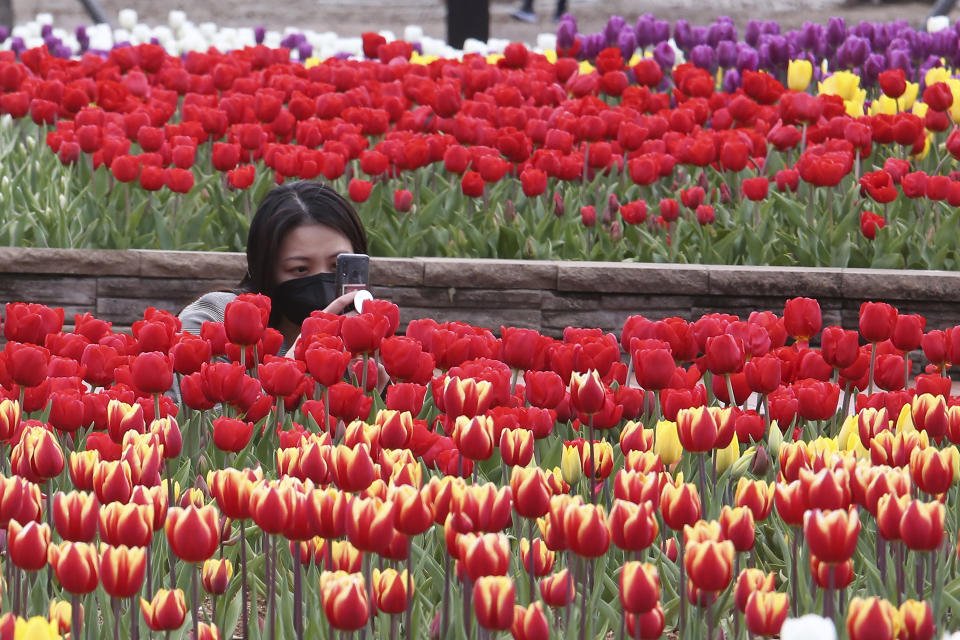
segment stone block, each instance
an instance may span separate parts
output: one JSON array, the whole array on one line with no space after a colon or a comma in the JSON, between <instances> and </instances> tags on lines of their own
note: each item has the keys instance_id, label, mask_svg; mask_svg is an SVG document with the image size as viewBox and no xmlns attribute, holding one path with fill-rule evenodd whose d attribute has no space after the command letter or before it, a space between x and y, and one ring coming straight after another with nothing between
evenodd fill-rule
<instances>
[{"instance_id":1,"label":"stone block","mask_svg":"<svg viewBox=\"0 0 960 640\"><path fill-rule=\"evenodd\" d=\"M391 287L387 288L373 287L375 296L389 300L402 308L406 306L419 307L451 307L463 309L487 309L499 307L513 309L540 309L542 292L538 290L505 290L471 289L450 287L446 288L410 287Z\"/></svg>"},{"instance_id":2,"label":"stone block","mask_svg":"<svg viewBox=\"0 0 960 640\"><path fill-rule=\"evenodd\" d=\"M102 297L97 300L96 310L93 314L100 318L112 322L116 325L120 324L131 325L135 322L142 319L144 310L151 306L168 311L176 316L194 298L178 299L146 299L111 297Z\"/></svg>"},{"instance_id":3,"label":"stone block","mask_svg":"<svg viewBox=\"0 0 960 640\"><path fill-rule=\"evenodd\" d=\"M0 273L19 273L89 275L120 275L134 273L139 269L137 252L127 251L97 250L84 250L44 248L0 247Z\"/></svg>"},{"instance_id":4,"label":"stone block","mask_svg":"<svg viewBox=\"0 0 960 640\"><path fill-rule=\"evenodd\" d=\"M239 253L214 252L171 251L137 250L140 260L140 270L135 274L149 278L196 278L233 280L239 283L246 270L246 261L245 254Z\"/></svg>"},{"instance_id":5,"label":"stone block","mask_svg":"<svg viewBox=\"0 0 960 640\"><path fill-rule=\"evenodd\" d=\"M644 263L558 262L557 289L561 291L591 291L620 293L655 294L671 293L685 295L704 294L709 292L708 268L698 265L667 265Z\"/></svg>"},{"instance_id":6,"label":"stone block","mask_svg":"<svg viewBox=\"0 0 960 640\"><path fill-rule=\"evenodd\" d=\"M555 289L557 280L557 263L542 261L463 259L454 260L435 258L423 258L424 267L423 284L429 286L499 289Z\"/></svg>"},{"instance_id":7,"label":"stone block","mask_svg":"<svg viewBox=\"0 0 960 640\"><path fill-rule=\"evenodd\" d=\"M842 270L831 268L815 268L725 265L710 265L708 270L709 292L715 295L742 295L748 292L761 292L765 295L781 297L785 299L799 296L810 297L833 296L840 295L842 284Z\"/></svg>"},{"instance_id":8,"label":"stone block","mask_svg":"<svg viewBox=\"0 0 960 640\"><path fill-rule=\"evenodd\" d=\"M956 293L960 286L960 273L944 271L892 270L845 269L842 276L843 288L843 296L848 299L870 301L928 300L945 301L956 301Z\"/></svg>"},{"instance_id":9,"label":"stone block","mask_svg":"<svg viewBox=\"0 0 960 640\"><path fill-rule=\"evenodd\" d=\"M132 298L186 298L195 299L208 292L223 290L231 290L237 285L239 281L222 279L172 278L105 277L97 278L97 295L101 297Z\"/></svg>"},{"instance_id":10,"label":"stone block","mask_svg":"<svg viewBox=\"0 0 960 640\"><path fill-rule=\"evenodd\" d=\"M498 333L500 325L535 329L539 330L541 326L541 316L539 310L501 309L475 309L411 307L405 309L401 307L401 323L404 327L412 319L430 318L442 323L453 321L465 322L474 326L488 328Z\"/></svg>"},{"instance_id":11,"label":"stone block","mask_svg":"<svg viewBox=\"0 0 960 640\"><path fill-rule=\"evenodd\" d=\"M55 306L80 305L93 307L96 302L96 278L19 275L8 275L0 279L0 303L15 302L34 302Z\"/></svg>"},{"instance_id":12,"label":"stone block","mask_svg":"<svg viewBox=\"0 0 960 640\"><path fill-rule=\"evenodd\" d=\"M370 282L377 286L418 286L423 283L424 265L422 261L417 259L397 258L382 258L372 257L370 263Z\"/></svg>"}]
</instances>

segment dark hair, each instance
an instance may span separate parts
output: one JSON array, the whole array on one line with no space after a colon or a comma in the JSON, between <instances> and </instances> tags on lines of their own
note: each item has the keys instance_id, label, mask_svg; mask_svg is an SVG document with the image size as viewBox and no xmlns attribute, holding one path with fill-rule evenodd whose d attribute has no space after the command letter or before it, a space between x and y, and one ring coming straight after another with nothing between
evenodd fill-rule
<instances>
[{"instance_id":1,"label":"dark hair","mask_svg":"<svg viewBox=\"0 0 960 640\"><path fill-rule=\"evenodd\" d=\"M263 198L250 225L247 247L247 273L239 285L240 291L271 295L275 286L275 267L280 245L289 231L304 224L318 223L329 227L343 234L350 242L355 253L367 253L367 237L362 223L352 204L328 185L313 181L297 181L275 187Z\"/></svg>"}]
</instances>

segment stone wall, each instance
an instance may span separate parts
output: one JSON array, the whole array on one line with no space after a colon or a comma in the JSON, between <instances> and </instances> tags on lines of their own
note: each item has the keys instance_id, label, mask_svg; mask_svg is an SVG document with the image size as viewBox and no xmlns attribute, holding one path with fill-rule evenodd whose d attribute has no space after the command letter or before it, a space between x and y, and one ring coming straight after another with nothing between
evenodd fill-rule
<instances>
[{"instance_id":1,"label":"stone wall","mask_svg":"<svg viewBox=\"0 0 960 640\"><path fill-rule=\"evenodd\" d=\"M618 332L627 316L640 313L652 319L675 316L691 319L712 311L747 316L750 311L768 309L781 314L785 299L797 296L816 297L823 308L824 323L856 328L859 305L864 300L886 300L904 312L921 313L928 318L928 329L960 325L956 294L960 289L960 273L937 271L903 271L807 268L414 258L409 259L372 258L371 279L375 296L389 298L400 306L402 322L429 316L439 321L458 320L497 330L501 324L533 328L558 337L565 326L597 327ZM64 307L68 324L75 313L90 312L121 327L129 327L149 305L175 311L207 291L233 288L246 270L243 254L133 250L124 251L0 248L0 302L29 301Z\"/></svg>"}]
</instances>

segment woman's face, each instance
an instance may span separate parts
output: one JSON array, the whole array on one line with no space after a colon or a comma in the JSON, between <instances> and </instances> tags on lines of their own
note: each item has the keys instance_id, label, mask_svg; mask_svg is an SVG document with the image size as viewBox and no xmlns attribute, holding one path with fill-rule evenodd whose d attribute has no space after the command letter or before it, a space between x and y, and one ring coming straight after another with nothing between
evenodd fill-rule
<instances>
[{"instance_id":1,"label":"woman's face","mask_svg":"<svg viewBox=\"0 0 960 640\"><path fill-rule=\"evenodd\" d=\"M317 223L310 223L298 226L289 231L281 242L274 273L275 284L298 278L324 273L333 273L336 269L337 256L342 253L349 253L353 251L351 243L346 236L331 227Z\"/></svg>"}]
</instances>

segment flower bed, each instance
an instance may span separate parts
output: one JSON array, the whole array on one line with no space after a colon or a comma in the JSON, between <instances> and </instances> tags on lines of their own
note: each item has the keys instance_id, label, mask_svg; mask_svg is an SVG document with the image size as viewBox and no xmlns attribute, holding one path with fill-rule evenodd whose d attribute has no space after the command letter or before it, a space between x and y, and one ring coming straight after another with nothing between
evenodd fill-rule
<instances>
[{"instance_id":1,"label":"flower bed","mask_svg":"<svg viewBox=\"0 0 960 640\"><path fill-rule=\"evenodd\" d=\"M385 301L370 302L361 315L347 318L314 312L292 359L273 357L282 341L266 324L269 299L245 295L229 305L224 323L206 323L199 337L182 333L175 316L150 308L127 336L90 314L74 317L74 332L63 333L63 311L35 304L6 305L0 359L0 437L11 450L2 459L0 519L8 531L0 633L27 628L50 639L77 627L159 632L192 627L199 637L324 637L369 627L379 635L467 637L471 628L510 630L514 638L640 636L713 637L713 631L793 638L832 637L834 621L852 638L929 638L956 625L951 613L960 607L954 543L960 529L955 509L960 415L947 373L960 356L960 327L926 331L923 316L900 314L887 303L864 303L857 332L824 326L818 301L794 297L779 315L758 309L745 321L719 314L654 322L632 315L617 335L569 327L560 341L525 329L501 328L500 335L462 323L410 322L404 336L395 335L400 309ZM907 358L921 351L931 364L925 373L910 378ZM376 390L377 363L392 377L382 394ZM817 611L827 618L784 620ZM166 394L179 381L179 404ZM36 578L48 563L53 581Z\"/></svg>"},{"instance_id":2,"label":"flower bed","mask_svg":"<svg viewBox=\"0 0 960 640\"><path fill-rule=\"evenodd\" d=\"M419 54L412 44L366 33L360 44L367 58L291 61L289 48L248 47L228 53L190 51L180 59L151 44L121 47L77 61L54 57L38 49L4 54L0 110L6 114L0 140L10 170L0 183L0 242L19 245L123 248L242 249L252 208L274 181L323 177L351 195L370 229L374 254L868 267L956 268L958 252L947 229L956 227L960 182L950 168L960 150L960 135L948 131L960 117L959 83L946 68L909 62L922 54L941 55L957 41L954 29L923 38L896 24L864 30L831 23L824 32L845 39L815 54L759 25L740 44L730 23L688 33L679 22L674 37L693 62L675 65L666 40L619 43L638 28L621 28L614 35L619 47L600 49L592 63L566 56L592 54L597 38L568 36L569 20L561 25L559 52L534 53L518 43L489 58L437 59ZM892 55L883 65L865 53L887 41Z\"/></svg>"}]
</instances>

